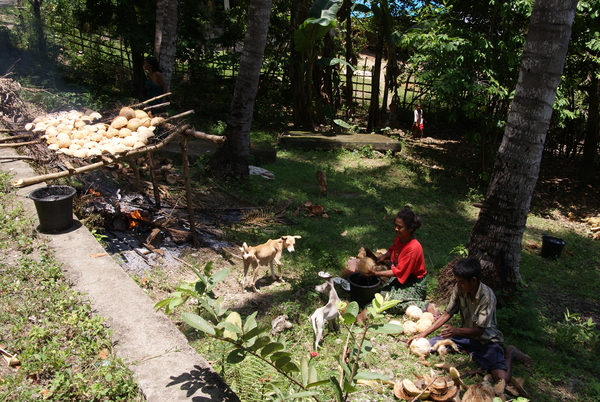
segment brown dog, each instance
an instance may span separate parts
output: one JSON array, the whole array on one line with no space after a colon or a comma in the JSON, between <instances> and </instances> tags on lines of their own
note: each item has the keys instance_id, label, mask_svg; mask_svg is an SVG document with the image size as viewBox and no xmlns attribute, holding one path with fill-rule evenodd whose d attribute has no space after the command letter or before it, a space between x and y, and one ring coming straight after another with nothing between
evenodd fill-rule
<instances>
[{"instance_id":1,"label":"brown dog","mask_svg":"<svg viewBox=\"0 0 600 402\"><path fill-rule=\"evenodd\" d=\"M319 192L320 196L322 197L326 197L327 195L327 179L325 173L321 170L320 169L316 171L316 176L318 184Z\"/></svg>"},{"instance_id":2,"label":"brown dog","mask_svg":"<svg viewBox=\"0 0 600 402\"><path fill-rule=\"evenodd\" d=\"M281 258L283 249L286 248L290 252L294 252L294 248L295 240L301 238L301 236L283 236L278 239L269 239L266 243L256 246L249 246L244 242L241 248L244 267L244 277L242 283L243 289L246 289L246 277L250 266L253 266L253 271L252 288L254 292L259 292L255 285L259 266L265 266L270 265L273 280L277 279L275 276L273 262L277 263L279 274L279 279L282 279L282 267Z\"/></svg>"}]
</instances>

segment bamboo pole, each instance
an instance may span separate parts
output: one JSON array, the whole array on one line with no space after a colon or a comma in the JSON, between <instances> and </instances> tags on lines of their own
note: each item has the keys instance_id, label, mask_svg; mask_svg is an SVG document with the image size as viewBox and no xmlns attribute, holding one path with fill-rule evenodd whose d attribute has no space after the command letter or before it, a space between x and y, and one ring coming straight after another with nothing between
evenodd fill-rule
<instances>
[{"instance_id":1,"label":"bamboo pole","mask_svg":"<svg viewBox=\"0 0 600 402\"><path fill-rule=\"evenodd\" d=\"M0 160L10 160L12 159L17 160L36 160L36 158L32 156L26 156L17 155L13 156L0 156Z\"/></svg>"},{"instance_id":2,"label":"bamboo pole","mask_svg":"<svg viewBox=\"0 0 600 402\"><path fill-rule=\"evenodd\" d=\"M0 147L5 148L12 147L16 147L28 145L33 145L41 142L40 140L36 140L34 141L25 142L19 143L8 143L0 144Z\"/></svg>"},{"instance_id":3,"label":"bamboo pole","mask_svg":"<svg viewBox=\"0 0 600 402\"><path fill-rule=\"evenodd\" d=\"M188 146L189 136L184 135L180 141L181 149L182 162L182 166L185 182L186 198L188 217L194 247L198 246L197 232L196 230L194 213L192 196L190 178L189 171L188 150Z\"/></svg>"},{"instance_id":4,"label":"bamboo pole","mask_svg":"<svg viewBox=\"0 0 600 402\"><path fill-rule=\"evenodd\" d=\"M157 150L162 148L174 138L187 130L190 127L186 125L180 128L164 139L161 143L150 146L143 147L127 152L109 157L103 157L101 162L96 163L76 168L72 171L65 171L16 180L11 183L13 187L22 187L43 182L49 180L61 178L83 173L99 169L107 165L112 164L127 157L143 153Z\"/></svg>"},{"instance_id":5,"label":"bamboo pole","mask_svg":"<svg viewBox=\"0 0 600 402\"><path fill-rule=\"evenodd\" d=\"M33 136L30 134L26 135L24 135L12 136L0 138L0 142L5 142L13 140L30 138ZM24 130L16 130L4 129L0 129L0 132L13 132L26 131Z\"/></svg>"},{"instance_id":6,"label":"bamboo pole","mask_svg":"<svg viewBox=\"0 0 600 402\"><path fill-rule=\"evenodd\" d=\"M130 105L131 108L134 108L143 106L148 104L156 100L161 99L168 96L172 94L172 92L169 92L162 94L144 101L136 104Z\"/></svg>"},{"instance_id":7,"label":"bamboo pole","mask_svg":"<svg viewBox=\"0 0 600 402\"><path fill-rule=\"evenodd\" d=\"M203 132L197 131L191 129L187 129L185 132L186 135L190 135L196 138L210 141L222 146L226 139L226 137L224 136L219 136L207 134Z\"/></svg>"}]
</instances>

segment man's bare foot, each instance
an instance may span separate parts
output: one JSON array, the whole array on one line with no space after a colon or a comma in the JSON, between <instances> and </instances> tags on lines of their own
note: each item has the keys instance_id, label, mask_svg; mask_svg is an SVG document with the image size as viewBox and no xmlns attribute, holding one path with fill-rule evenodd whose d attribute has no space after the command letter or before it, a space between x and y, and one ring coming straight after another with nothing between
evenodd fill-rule
<instances>
[{"instance_id":1,"label":"man's bare foot","mask_svg":"<svg viewBox=\"0 0 600 402\"><path fill-rule=\"evenodd\" d=\"M523 362L526 366L529 366L533 364L533 360L531 357L524 353L520 351L514 346L510 345L506 347L505 354L505 358L519 361Z\"/></svg>"}]
</instances>

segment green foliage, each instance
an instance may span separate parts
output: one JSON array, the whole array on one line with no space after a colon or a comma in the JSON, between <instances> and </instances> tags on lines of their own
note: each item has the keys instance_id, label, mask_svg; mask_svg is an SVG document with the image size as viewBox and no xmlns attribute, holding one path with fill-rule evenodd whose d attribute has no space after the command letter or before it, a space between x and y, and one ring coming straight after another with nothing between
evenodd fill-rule
<instances>
[{"instance_id":1,"label":"green foliage","mask_svg":"<svg viewBox=\"0 0 600 402\"><path fill-rule=\"evenodd\" d=\"M0 173L0 242L2 250L0 265L3 273L0 278L0 343L4 349L17 356L22 365L18 371L4 372L0 381L0 401L28 401L43 398L50 400L63 401L87 400L92 401L114 400L141 401L142 399L132 374L113 353L110 333L101 317L92 315L92 309L79 294L72 290L71 281L63 277L61 265L31 229L34 225L9 186L9 176Z\"/></svg>"},{"instance_id":2,"label":"green foliage","mask_svg":"<svg viewBox=\"0 0 600 402\"><path fill-rule=\"evenodd\" d=\"M262 381L264 385L270 386L272 392L291 399L310 397L318 401L322 392L317 391L318 387L328 385L333 387L337 402L347 401L350 393L357 391L357 379L371 379L389 381L387 376L371 372L358 372L359 361L367 355L372 348L367 338L368 333L391 334L401 333L403 328L396 324L378 323L377 318L386 310L396 305L400 301L384 299L380 294L376 294L371 306L368 307L367 322L362 325L356 325L359 308L356 302L347 303L343 302L339 307L343 314L339 319L347 331L346 345L350 353L347 361L343 352L337 361L341 373L340 377L319 375L311 358L319 354L311 352L310 356L303 352L299 359L288 350L283 336L274 339L269 335L270 328L259 324L256 319L257 311L244 319L238 312L232 312L222 306L223 298L216 299L211 289L228 275L229 270L225 269L211 275L211 261L205 266L203 274L194 269L199 279L193 284L181 285L171 298L161 301L154 306L158 309L165 308L167 313L179 306L193 296L210 317L208 320L199 315L191 313L183 313L182 318L188 325L220 341L229 342L233 347L227 355L225 359L228 364L239 364L250 358L257 359L270 370L287 380L289 386L284 391L277 381L270 382Z\"/></svg>"},{"instance_id":3,"label":"green foliage","mask_svg":"<svg viewBox=\"0 0 600 402\"><path fill-rule=\"evenodd\" d=\"M468 257L469 253L469 252L465 245L464 244L460 244L452 249L449 253L458 256L462 257L460 258L464 258Z\"/></svg>"},{"instance_id":4,"label":"green foliage","mask_svg":"<svg viewBox=\"0 0 600 402\"><path fill-rule=\"evenodd\" d=\"M579 313L571 313L568 308L567 308L564 314L564 321L558 324L555 335L555 341L558 347L569 349L581 346L587 347L594 346L598 341L600 337L596 329L596 325L590 317L588 320L583 320Z\"/></svg>"}]
</instances>

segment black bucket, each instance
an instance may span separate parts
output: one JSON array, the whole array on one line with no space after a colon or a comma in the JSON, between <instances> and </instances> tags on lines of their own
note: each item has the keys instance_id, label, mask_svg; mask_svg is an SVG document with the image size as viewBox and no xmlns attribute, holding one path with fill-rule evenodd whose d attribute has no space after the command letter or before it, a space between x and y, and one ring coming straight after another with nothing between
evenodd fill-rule
<instances>
[{"instance_id":1,"label":"black bucket","mask_svg":"<svg viewBox=\"0 0 600 402\"><path fill-rule=\"evenodd\" d=\"M357 272L352 274L348 277L348 281L350 284L350 296L352 301L356 301L361 308L372 302L374 296L378 291L380 285L380 281L378 277L370 277L364 276Z\"/></svg>"},{"instance_id":2,"label":"black bucket","mask_svg":"<svg viewBox=\"0 0 600 402\"><path fill-rule=\"evenodd\" d=\"M562 252L566 242L562 239L549 236L542 236L542 242L541 257L546 258L553 258L555 259L559 257Z\"/></svg>"},{"instance_id":3,"label":"black bucket","mask_svg":"<svg viewBox=\"0 0 600 402\"><path fill-rule=\"evenodd\" d=\"M58 185L54 186L49 186L35 190L27 196L34 201L40 225L39 229L43 232L57 232L70 228L73 222L73 198L76 193L75 189L69 186L63 186Z\"/></svg>"}]
</instances>

